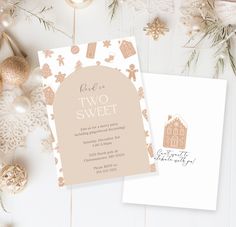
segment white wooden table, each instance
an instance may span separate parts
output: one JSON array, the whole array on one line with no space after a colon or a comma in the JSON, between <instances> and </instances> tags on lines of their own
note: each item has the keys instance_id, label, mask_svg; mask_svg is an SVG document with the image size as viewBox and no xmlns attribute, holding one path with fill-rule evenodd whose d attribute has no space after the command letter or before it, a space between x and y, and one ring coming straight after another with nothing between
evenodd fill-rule
<instances>
[{"instance_id":1,"label":"white wooden table","mask_svg":"<svg viewBox=\"0 0 236 227\"><path fill-rule=\"evenodd\" d=\"M79 227L177 227L236 227L236 221L236 127L236 79L229 67L222 77L228 80L228 89L225 120L222 160L220 178L218 204L217 212L202 211L171 208L128 205L121 203L122 187L122 179L117 179L101 183L97 183L86 186L76 186L72 188L58 188L57 184L53 153L43 153L40 144L41 131L37 130L29 136L26 149L22 154L27 158L29 166L29 184L23 192L14 196L5 196L4 199L10 214L0 213L0 225L6 223L12 223L15 227L70 227L71 217L71 200L72 202L72 227ZM184 44L185 34L177 22L178 10L172 14L160 12L151 15L144 11L138 13L128 8L121 10L111 24L108 17L106 5L104 0L95 0L90 7L79 12L78 21L78 27L79 43L83 43L96 40L115 38L124 36L135 35L137 42L142 70L147 72L171 74L180 74L185 60L186 51L180 47ZM37 50L71 45L71 40L59 33L47 32L34 20L30 23L21 18L10 30L27 52L33 66L38 66ZM31 5L50 4L54 5L54 10L51 16L62 29L71 34L73 11L63 0L32 1L26 0ZM142 30L145 24L158 15L168 23L170 31L167 35L156 42L147 37ZM210 50L204 50L200 66L192 75L196 76L211 77L213 69L209 66L213 63ZM180 1L175 0L177 8ZM7 54L1 52L1 58Z\"/></svg>"}]
</instances>

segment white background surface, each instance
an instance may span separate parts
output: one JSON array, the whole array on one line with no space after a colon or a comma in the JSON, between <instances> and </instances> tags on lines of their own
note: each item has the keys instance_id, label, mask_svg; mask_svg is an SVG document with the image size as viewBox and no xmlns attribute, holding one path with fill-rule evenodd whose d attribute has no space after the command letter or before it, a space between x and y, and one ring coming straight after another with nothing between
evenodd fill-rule
<instances>
[{"instance_id":1,"label":"white background surface","mask_svg":"<svg viewBox=\"0 0 236 227\"><path fill-rule=\"evenodd\" d=\"M170 155L163 155L160 159L180 154L180 150L170 149L163 147L164 130L165 126L169 123L168 116L172 115L172 121L176 117L180 118L187 128L187 134L186 145L183 150L187 152L187 157L185 161L195 161L185 166L180 163L174 162L175 158L171 161L158 161L158 168L159 175L155 175L142 177L136 176L132 176L125 178L124 184L123 201L129 203L152 205L159 205L175 207L203 209L208 210L215 210L218 187L219 166L220 162L224 113L226 86L226 81L202 78L198 78L150 74L143 73L145 93L147 101L149 113L149 117L153 138L152 146L157 154L170 152ZM209 87L212 89L209 94ZM216 98L219 102L214 102Z\"/></svg>"},{"instance_id":2,"label":"white background surface","mask_svg":"<svg viewBox=\"0 0 236 227\"><path fill-rule=\"evenodd\" d=\"M220 177L218 207L216 212L157 207L149 207L121 204L122 179L111 180L104 183L98 183L85 186L77 186L72 189L73 212L72 217L72 227L79 227L174 227L236 227L236 221L235 213L236 207L236 138L236 104L235 100L236 94L236 78L228 68L222 78L228 79L228 88L223 143L223 150ZM107 13L106 5L103 0L94 0L93 4L87 9L80 11L78 21L78 27L79 43L83 43L96 40L107 39L131 35L135 35L137 40L142 71L169 74L180 74L185 58L186 51L181 48L184 42L185 33L177 23L178 11L173 14L158 12L151 15L144 11L137 13L127 8L120 11L114 21L110 23ZM21 152L28 159L29 177L29 184L23 192L15 196L4 196L6 206L10 212L9 214L0 213L0 224L13 223L17 227L69 227L71 218L70 211L71 192L68 188L60 189L57 185L53 155L49 153L43 153L39 143L40 131L36 131L29 136L27 149ZM18 18L15 25L11 28L10 33L14 35L28 54L32 65L37 66L37 51L42 49L53 48L70 45L72 41L59 33L47 32L34 20L29 23L22 17ZM40 1L31 1L32 8L45 4L54 5L54 10L51 16L63 30L71 34L73 10L66 5L63 0L42 0ZM142 30L145 25L157 15L167 21L171 31L157 42L153 41L146 36ZM211 77L213 60L211 51L205 50L199 63L200 67L191 75ZM0 52L1 58L7 54L7 50ZM176 0L177 6L180 1Z\"/></svg>"}]
</instances>

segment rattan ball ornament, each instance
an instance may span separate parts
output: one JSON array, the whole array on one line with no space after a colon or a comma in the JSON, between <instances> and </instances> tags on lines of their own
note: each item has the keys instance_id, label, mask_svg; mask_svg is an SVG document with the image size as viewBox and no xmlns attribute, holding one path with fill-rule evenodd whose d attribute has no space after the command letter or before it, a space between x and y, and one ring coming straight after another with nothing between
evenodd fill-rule
<instances>
[{"instance_id":1,"label":"rattan ball ornament","mask_svg":"<svg viewBox=\"0 0 236 227\"><path fill-rule=\"evenodd\" d=\"M19 164L7 164L9 165L5 165L1 170L0 175L0 188L3 192L7 192L13 194L14 194L23 190L26 185L27 181L28 178L27 173L25 168Z\"/></svg>"},{"instance_id":2,"label":"rattan ball ornament","mask_svg":"<svg viewBox=\"0 0 236 227\"><path fill-rule=\"evenodd\" d=\"M3 88L2 81L0 78L0 93L1 93Z\"/></svg>"},{"instance_id":3,"label":"rattan ball ornament","mask_svg":"<svg viewBox=\"0 0 236 227\"><path fill-rule=\"evenodd\" d=\"M22 84L28 79L30 71L30 67L29 64L24 57L16 56L11 56L13 57L9 57L2 62L0 66L0 71L3 83L9 84L10 85L14 85L18 86Z\"/></svg>"}]
</instances>

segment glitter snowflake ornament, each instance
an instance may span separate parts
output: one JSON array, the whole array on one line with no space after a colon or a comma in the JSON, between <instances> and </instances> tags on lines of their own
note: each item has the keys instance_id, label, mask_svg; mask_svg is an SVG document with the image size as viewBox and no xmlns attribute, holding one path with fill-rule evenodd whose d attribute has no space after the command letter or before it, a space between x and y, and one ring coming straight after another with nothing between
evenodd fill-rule
<instances>
[{"instance_id":1,"label":"glitter snowflake ornament","mask_svg":"<svg viewBox=\"0 0 236 227\"><path fill-rule=\"evenodd\" d=\"M142 30L146 31L146 35L149 36L151 36L154 40L158 40L161 35L165 35L165 33L169 31L169 30L166 24L163 22L162 22L158 17L154 19L153 22L147 24L147 27L143 27L145 28Z\"/></svg>"}]
</instances>

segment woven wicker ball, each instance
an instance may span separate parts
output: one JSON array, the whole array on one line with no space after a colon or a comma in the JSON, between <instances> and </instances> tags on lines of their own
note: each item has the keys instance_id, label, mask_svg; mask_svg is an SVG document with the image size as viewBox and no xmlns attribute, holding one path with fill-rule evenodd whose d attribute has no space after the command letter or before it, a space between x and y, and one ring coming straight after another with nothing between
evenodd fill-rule
<instances>
[{"instance_id":1,"label":"woven wicker ball","mask_svg":"<svg viewBox=\"0 0 236 227\"><path fill-rule=\"evenodd\" d=\"M25 186L28 178L27 173L25 168L18 164L15 164L11 165L5 165L2 169L0 173L0 189L4 192L6 192L14 194L24 189Z\"/></svg>"},{"instance_id":2,"label":"woven wicker ball","mask_svg":"<svg viewBox=\"0 0 236 227\"><path fill-rule=\"evenodd\" d=\"M28 79L30 71L30 67L28 62L27 62L25 58L18 56L13 56L6 59L1 63L0 68L1 75L3 83L9 84L12 85L20 85L22 84Z\"/></svg>"},{"instance_id":3,"label":"woven wicker ball","mask_svg":"<svg viewBox=\"0 0 236 227\"><path fill-rule=\"evenodd\" d=\"M2 80L0 78L0 93L1 93L3 88L2 84Z\"/></svg>"}]
</instances>

